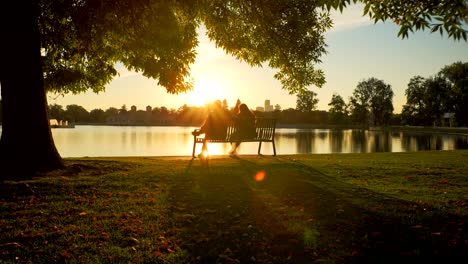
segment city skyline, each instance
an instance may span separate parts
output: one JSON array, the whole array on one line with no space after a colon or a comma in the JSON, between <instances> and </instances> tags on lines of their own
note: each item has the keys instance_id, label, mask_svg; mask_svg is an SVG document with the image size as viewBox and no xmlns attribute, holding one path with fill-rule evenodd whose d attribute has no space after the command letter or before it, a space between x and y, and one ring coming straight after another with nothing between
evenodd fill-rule
<instances>
[{"instance_id":1,"label":"city skyline","mask_svg":"<svg viewBox=\"0 0 468 264\"><path fill-rule=\"evenodd\" d=\"M169 108L163 105L148 105L140 108L133 104L125 104L126 111L151 111L155 108L165 107L169 110L173 109L177 110L178 108L184 106L182 105L178 106L180 107ZM270 100L265 98L264 102L264 106L260 106L248 107L252 110L253 110L269 112L276 110L284 110L281 106L280 104L270 104ZM102 109L100 110L106 110L110 108L112 108L121 109L124 105L120 105L122 106L109 106L108 108ZM228 105L228 108L232 108L236 105ZM67 105L56 104L65 108ZM89 111L97 109L98 108L95 108L91 109L85 109ZM265 107L267 106L267 101L269 106L270 107ZM195 106L191 106L187 105L187 106L192 107L197 107ZM265 109L268 109L268 111L265 111Z\"/></svg>"},{"instance_id":2,"label":"city skyline","mask_svg":"<svg viewBox=\"0 0 468 264\"><path fill-rule=\"evenodd\" d=\"M308 87L316 93L319 100L316 110L326 110L333 94L337 93L348 103L354 89L360 81L373 77L380 79L391 86L395 95L393 99L394 113L400 113L402 106L406 103L405 90L410 79L418 75L426 78L434 75L445 66L458 61L468 62L467 42L454 40L428 31L417 31L406 39L397 38L398 27L391 22L373 24L367 17L362 17L362 6L356 5L345 9L343 14L333 14L335 27L325 34L328 54L322 56L322 63L315 66L324 71L327 83L321 88ZM135 104L141 110L148 106L165 106L170 109L179 107L185 104L192 106L203 105L206 100L226 99L230 107L239 99L253 109L261 105L261 101L267 98L276 104L280 104L283 109L296 107L296 95L291 95L281 88L280 83L273 76L277 72L266 65L261 68L248 66L245 62L239 62L209 41L200 28L200 41L197 51L198 55L196 61L191 67L191 74L194 80L194 91L176 95L168 94L164 88L156 85L157 81L145 78L141 74L128 71L121 65L117 65L120 76L111 81L106 87L106 91L99 94L88 92L83 94L59 96L49 93L48 103L63 105L76 104L85 107L88 111L97 108L106 109L111 106Z\"/></svg>"}]
</instances>

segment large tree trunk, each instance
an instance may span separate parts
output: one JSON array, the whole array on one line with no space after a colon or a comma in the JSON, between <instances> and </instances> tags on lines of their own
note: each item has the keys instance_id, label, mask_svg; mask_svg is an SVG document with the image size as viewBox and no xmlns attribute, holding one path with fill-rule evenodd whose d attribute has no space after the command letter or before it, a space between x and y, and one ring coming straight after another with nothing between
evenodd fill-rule
<instances>
[{"instance_id":1,"label":"large tree trunk","mask_svg":"<svg viewBox=\"0 0 468 264\"><path fill-rule=\"evenodd\" d=\"M38 30L36 11L35 1L2 1L1 9L11 11L10 15L1 17L0 78L3 122L0 143L0 174L2 179L19 179L31 176L31 173L41 170L50 170L63 167L63 162L54 144L48 120L46 93L44 87L40 43L40 36ZM5 2L9 3L7 8Z\"/></svg>"}]
</instances>

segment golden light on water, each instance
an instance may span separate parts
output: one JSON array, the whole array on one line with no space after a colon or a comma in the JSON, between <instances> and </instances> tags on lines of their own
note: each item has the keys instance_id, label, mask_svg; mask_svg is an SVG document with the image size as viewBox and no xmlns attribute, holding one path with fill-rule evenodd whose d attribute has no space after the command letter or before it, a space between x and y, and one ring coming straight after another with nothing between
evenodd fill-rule
<instances>
[{"instance_id":1,"label":"golden light on water","mask_svg":"<svg viewBox=\"0 0 468 264\"><path fill-rule=\"evenodd\" d=\"M259 182L264 180L266 176L266 173L264 171L260 171L256 173L255 178L254 176L255 181Z\"/></svg>"}]
</instances>

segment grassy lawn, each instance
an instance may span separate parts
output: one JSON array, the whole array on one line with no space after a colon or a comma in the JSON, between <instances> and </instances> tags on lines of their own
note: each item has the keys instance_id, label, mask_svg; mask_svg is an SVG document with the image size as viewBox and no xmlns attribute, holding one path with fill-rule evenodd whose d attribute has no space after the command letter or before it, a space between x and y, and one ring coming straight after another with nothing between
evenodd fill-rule
<instances>
[{"instance_id":1,"label":"grassy lawn","mask_svg":"<svg viewBox=\"0 0 468 264\"><path fill-rule=\"evenodd\" d=\"M403 153L335 154L305 155L215 157L205 162L184 157L139 157L66 159L66 169L45 174L31 180L18 182L4 182L0 184L0 263L49 263L53 262L86 263L307 263L315 262L336 263L362 262L391 263L402 260L468 257L468 150Z\"/></svg>"}]
</instances>

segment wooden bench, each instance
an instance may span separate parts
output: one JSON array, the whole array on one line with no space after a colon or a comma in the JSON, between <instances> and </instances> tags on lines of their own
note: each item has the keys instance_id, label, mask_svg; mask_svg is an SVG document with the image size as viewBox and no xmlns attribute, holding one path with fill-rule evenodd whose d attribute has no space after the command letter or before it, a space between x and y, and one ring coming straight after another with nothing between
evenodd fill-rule
<instances>
[{"instance_id":1,"label":"wooden bench","mask_svg":"<svg viewBox=\"0 0 468 264\"><path fill-rule=\"evenodd\" d=\"M273 156L276 156L275 139L274 140L276 124L276 119L268 118L256 118L255 122L256 132L256 136L253 138L243 139L233 138L234 133L237 131L237 127L233 124L229 125L227 129L226 137L218 139L206 139L206 143L221 143L244 142L259 142L258 151L258 155L261 155L261 146L263 142L271 142L273 146ZM194 137L194 140L192 156L196 158L195 154L196 144L199 143L204 144L205 140L204 136L199 136L199 129L195 129L192 133Z\"/></svg>"}]
</instances>

